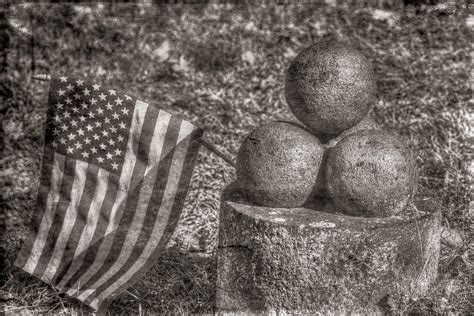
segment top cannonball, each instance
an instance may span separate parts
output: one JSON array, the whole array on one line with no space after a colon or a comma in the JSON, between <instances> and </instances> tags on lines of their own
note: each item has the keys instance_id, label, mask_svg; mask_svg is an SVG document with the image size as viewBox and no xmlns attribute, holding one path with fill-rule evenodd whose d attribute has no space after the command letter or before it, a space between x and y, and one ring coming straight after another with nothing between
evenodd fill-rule
<instances>
[{"instance_id":1,"label":"top cannonball","mask_svg":"<svg viewBox=\"0 0 474 316\"><path fill-rule=\"evenodd\" d=\"M372 66L368 59L359 51L349 45L333 40L327 39L311 46L302 51L294 60L287 71L285 89L287 102L294 115L316 135L323 134L337 134L356 125L368 113L375 96L376 85Z\"/></svg>"},{"instance_id":2,"label":"top cannonball","mask_svg":"<svg viewBox=\"0 0 474 316\"><path fill-rule=\"evenodd\" d=\"M271 122L256 129L244 140L238 153L236 170L238 187L247 200L255 204L273 207L285 207L289 208L302 206L312 196L318 175L324 150L323 146L315 136L293 123L283 122Z\"/></svg>"}]
</instances>

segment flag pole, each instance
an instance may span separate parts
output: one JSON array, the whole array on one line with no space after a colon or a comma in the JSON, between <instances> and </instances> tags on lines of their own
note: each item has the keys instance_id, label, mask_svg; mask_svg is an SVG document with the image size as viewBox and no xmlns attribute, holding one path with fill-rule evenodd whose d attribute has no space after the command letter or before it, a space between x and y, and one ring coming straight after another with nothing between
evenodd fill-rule
<instances>
[{"instance_id":1,"label":"flag pole","mask_svg":"<svg viewBox=\"0 0 474 316\"><path fill-rule=\"evenodd\" d=\"M225 154L218 149L212 144L203 139L201 139L200 142L204 147L210 151L215 154L226 162L233 167L236 168L236 166L233 160L231 159Z\"/></svg>"},{"instance_id":2,"label":"flag pole","mask_svg":"<svg viewBox=\"0 0 474 316\"><path fill-rule=\"evenodd\" d=\"M215 154L226 162L233 167L236 168L235 162L229 157L212 144L203 139L199 141L206 149ZM33 75L31 78L35 80L44 81L49 81L51 78L51 76L47 74L39 74L37 75Z\"/></svg>"}]
</instances>

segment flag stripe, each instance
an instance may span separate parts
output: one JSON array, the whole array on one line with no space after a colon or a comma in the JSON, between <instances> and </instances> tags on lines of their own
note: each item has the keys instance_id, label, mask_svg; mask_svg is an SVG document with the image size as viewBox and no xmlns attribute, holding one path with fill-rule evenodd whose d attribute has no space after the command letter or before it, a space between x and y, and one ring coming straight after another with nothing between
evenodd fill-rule
<instances>
[{"instance_id":1,"label":"flag stripe","mask_svg":"<svg viewBox=\"0 0 474 316\"><path fill-rule=\"evenodd\" d=\"M120 274L120 278L115 282L109 286L97 296L86 301L86 304L90 302L90 305L94 308L98 308L103 300L111 295L123 285L130 281L132 278L136 279L138 272L144 267L148 260L154 260L151 257L160 242L165 242L162 239L175 199L178 190L185 159L191 137L187 137L193 132L184 128L180 130L180 136L174 153L171 167L169 172L168 179L160 206L159 213L150 237L146 245L139 258L137 258L131 268Z\"/></svg>"},{"instance_id":2,"label":"flag stripe","mask_svg":"<svg viewBox=\"0 0 474 316\"><path fill-rule=\"evenodd\" d=\"M137 161L133 173L129 193L125 205L124 211L116 232L113 237L114 239L110 250L102 265L98 270L83 286L85 288L94 288L93 284L107 272L117 259L124 244L128 245L128 240L126 239L127 231L131 225L133 219L137 214L136 210L139 196L139 191L143 184L142 182L144 177L149 159L148 155L153 135L153 127L156 123L158 116L158 112L151 107L148 107L143 126L143 131L142 131L138 147ZM168 124L168 121L165 122L165 129Z\"/></svg>"},{"instance_id":3,"label":"flag stripe","mask_svg":"<svg viewBox=\"0 0 474 316\"><path fill-rule=\"evenodd\" d=\"M77 194L77 204L70 204L66 214L67 222L62 228L59 240L63 234L63 242L56 245L52 259L43 276L43 279L49 279L51 284L56 285L56 279L58 276L59 272L63 270L65 265L69 264L73 259L75 250L81 233L85 225L85 221L90 204L94 194L94 190L96 186L99 168L95 165L80 161L76 166L76 174L80 177L76 177L75 181L79 179L83 182L77 189L73 189L73 194ZM82 176L81 167L84 172Z\"/></svg>"},{"instance_id":4,"label":"flag stripe","mask_svg":"<svg viewBox=\"0 0 474 316\"><path fill-rule=\"evenodd\" d=\"M111 215L112 207L118 192L120 178L114 174L110 173L108 175L108 184L103 198L102 207L97 209L98 215L98 222L93 232L93 236L88 249L82 256L83 257L83 261L79 268L74 272L64 284L61 280L64 285L60 288L62 292L67 292L71 287L90 266L97 256L101 243L104 237L107 226Z\"/></svg>"},{"instance_id":5,"label":"flag stripe","mask_svg":"<svg viewBox=\"0 0 474 316\"><path fill-rule=\"evenodd\" d=\"M94 196L93 196L90 204L85 222L85 226L75 248L75 252L73 257L63 269L57 277L57 288L62 289L71 276L79 269L84 260L86 252L90 245L98 222L100 213L97 211L101 209L106 194L107 186L108 188L109 173L103 169L99 169L97 177L97 181L95 187Z\"/></svg>"},{"instance_id":6,"label":"flag stripe","mask_svg":"<svg viewBox=\"0 0 474 316\"><path fill-rule=\"evenodd\" d=\"M80 277L67 293L73 297L79 288L89 280L100 268L107 256L112 245L114 235L123 213L130 186L133 171L135 166L138 149L138 144L141 133L135 131L141 131L144 121L145 114L148 106L144 102L137 101L134 110L131 126L131 130L136 132L130 133L128 141L127 148L125 155L124 164L120 176L117 193L113 204L111 210L104 236L96 253L95 259L92 265L83 274L80 270Z\"/></svg>"},{"instance_id":7,"label":"flag stripe","mask_svg":"<svg viewBox=\"0 0 474 316\"><path fill-rule=\"evenodd\" d=\"M62 184L59 193L59 198L56 202L56 207L51 225L46 238L43 249L35 268L32 274L41 279L42 276L53 253L55 245L65 218L65 212L69 204L71 198L72 188L75 177L75 172L76 160L66 156L64 162L64 167L62 171Z\"/></svg>"},{"instance_id":8,"label":"flag stripe","mask_svg":"<svg viewBox=\"0 0 474 316\"><path fill-rule=\"evenodd\" d=\"M33 244L28 254L24 254L28 259L22 267L22 269L31 274L35 271L36 266L39 260L44 248L50 228L52 224L57 203L59 199L59 194L62 184L63 173L62 170L64 169L65 157L59 154L54 155L53 162L54 164L52 169L51 184L45 207L44 214L35 239Z\"/></svg>"},{"instance_id":9,"label":"flag stripe","mask_svg":"<svg viewBox=\"0 0 474 316\"><path fill-rule=\"evenodd\" d=\"M119 258L116 262L102 278L91 287L92 290L99 290L101 285L116 274L131 258L131 254L143 248L152 230L150 223L154 223L157 215L157 210L149 210L147 206L151 204L156 205L162 201L156 199L163 195L164 189L154 193L153 190L156 186L163 188L166 183L172 159L171 158L173 154L179 134L180 126L183 121L172 115L169 126L166 130L163 125L158 121L153 141L154 145L164 148L156 153L155 147L150 149L150 155L157 155L156 163L150 166L140 194L140 202L137 208L137 213L141 216L132 225L128 232L127 239L127 245L122 250ZM170 114L162 111L162 113L166 113L169 119Z\"/></svg>"},{"instance_id":10,"label":"flag stripe","mask_svg":"<svg viewBox=\"0 0 474 316\"><path fill-rule=\"evenodd\" d=\"M179 183L179 187L177 195L174 202L173 208L170 214L170 218L166 227L164 235L161 239L151 255L143 266L127 281L113 292L112 294L102 301L97 300L97 305L99 308L99 314L104 312L115 297L131 286L141 278L150 268L155 262L155 260L168 242L172 235L180 217L183 206L185 200L195 161L199 147L199 142L195 141L191 141L189 148L186 155L185 162ZM135 248L133 255L117 274L110 280L104 288L108 288L112 284L122 277L126 272L130 270L140 256L148 240L143 240L144 246L139 248ZM200 138L202 134L202 130L196 130L190 139ZM158 202L151 201L149 208L152 213ZM157 191L164 191L157 188L164 188L156 186L153 195L153 199L156 195ZM155 224L155 220L147 224L150 225L152 231ZM172 157L166 157L171 159L172 162ZM99 289L97 292L100 293Z\"/></svg>"},{"instance_id":11,"label":"flag stripe","mask_svg":"<svg viewBox=\"0 0 474 316\"><path fill-rule=\"evenodd\" d=\"M54 167L57 163L54 159L54 153L51 144L45 144L43 154L42 169L39 188L38 189L35 206L33 210L31 227L34 229L30 233L14 263L17 267L22 268L27 262L36 241L44 231L39 228L47 224L42 224L42 222L48 220L47 205L51 190L55 190L59 191L62 179L55 177Z\"/></svg>"},{"instance_id":12,"label":"flag stripe","mask_svg":"<svg viewBox=\"0 0 474 316\"><path fill-rule=\"evenodd\" d=\"M91 170L88 170L88 163L81 161L75 161L74 177L67 206L66 206L64 218L60 227L58 227L59 234L56 239L54 249L50 254L49 260L47 262L43 274L40 278L47 283L51 283L57 268L61 260L71 232L74 223L77 217L78 208L82 198L86 182L87 174Z\"/></svg>"}]
</instances>

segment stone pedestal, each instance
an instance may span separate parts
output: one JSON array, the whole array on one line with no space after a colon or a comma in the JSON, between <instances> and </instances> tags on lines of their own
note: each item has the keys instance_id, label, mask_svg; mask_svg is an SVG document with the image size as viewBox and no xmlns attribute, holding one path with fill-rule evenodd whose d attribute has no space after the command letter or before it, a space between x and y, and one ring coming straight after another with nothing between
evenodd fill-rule
<instances>
[{"instance_id":1,"label":"stone pedestal","mask_svg":"<svg viewBox=\"0 0 474 316\"><path fill-rule=\"evenodd\" d=\"M440 208L434 199L423 195L418 196L409 207L406 218L369 218L345 216L333 212L330 205L313 205L312 209L304 208L287 209L262 207L246 204L231 185L224 193L221 207L218 254L217 307L220 312L246 312L331 313L352 312L357 313L380 312L387 310L387 303L392 295L416 296L424 293L437 275L440 238Z\"/></svg>"}]
</instances>

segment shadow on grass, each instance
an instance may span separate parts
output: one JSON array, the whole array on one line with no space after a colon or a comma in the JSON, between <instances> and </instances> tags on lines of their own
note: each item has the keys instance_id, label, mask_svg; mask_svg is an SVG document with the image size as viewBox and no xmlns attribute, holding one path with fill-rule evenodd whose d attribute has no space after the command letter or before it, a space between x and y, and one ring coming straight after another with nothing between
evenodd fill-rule
<instances>
[{"instance_id":1,"label":"shadow on grass","mask_svg":"<svg viewBox=\"0 0 474 316\"><path fill-rule=\"evenodd\" d=\"M183 254L174 249L169 249L158 257L155 263L139 282L115 299L109 309L110 314L123 313L139 313L140 309L146 313L158 314L167 313L194 314L213 313L215 309L216 256L202 256L198 253Z\"/></svg>"},{"instance_id":2,"label":"shadow on grass","mask_svg":"<svg viewBox=\"0 0 474 316\"><path fill-rule=\"evenodd\" d=\"M169 249L156 258L156 262L140 281L116 298L109 307L107 314L112 315L121 314L125 315L144 314L205 314L214 313L215 307L216 256L204 256L199 253L183 254L174 249ZM34 314L39 313L78 313L84 315L89 315L93 313L92 309L77 300L57 291L52 287L17 268L13 267L10 271L12 278L0 289L11 294L6 298L2 298L4 304L0 311L17 313L30 312Z\"/></svg>"}]
</instances>

